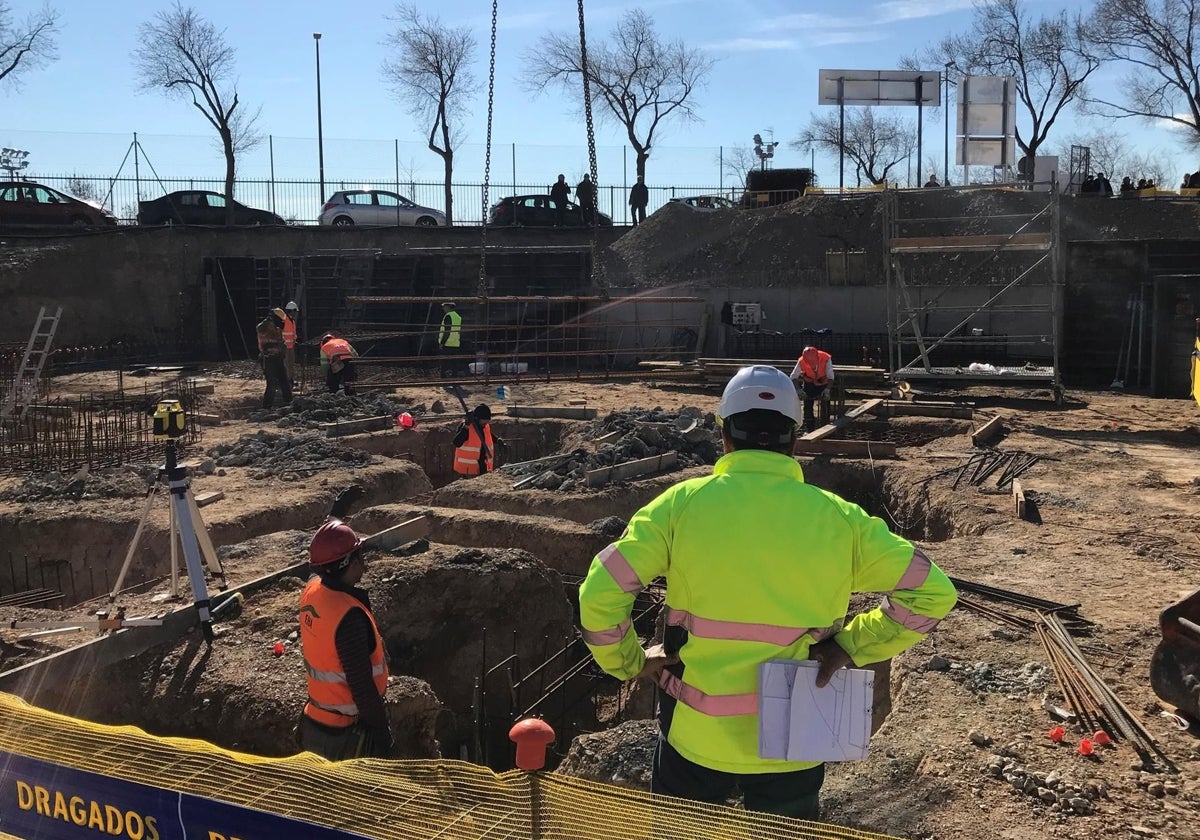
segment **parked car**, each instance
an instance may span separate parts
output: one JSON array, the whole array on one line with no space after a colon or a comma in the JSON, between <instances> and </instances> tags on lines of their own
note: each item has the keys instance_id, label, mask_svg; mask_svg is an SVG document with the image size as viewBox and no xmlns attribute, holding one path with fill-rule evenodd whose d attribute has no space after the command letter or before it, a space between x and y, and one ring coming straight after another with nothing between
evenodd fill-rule
<instances>
[{"instance_id":1,"label":"parked car","mask_svg":"<svg viewBox=\"0 0 1200 840\"><path fill-rule=\"evenodd\" d=\"M789 202L802 197L806 189L816 183L815 173L810 168L785 168L764 170L754 169L747 172L745 188L741 202L744 207L754 208L772 206Z\"/></svg>"},{"instance_id":2,"label":"parked car","mask_svg":"<svg viewBox=\"0 0 1200 840\"><path fill-rule=\"evenodd\" d=\"M703 195L701 196L675 197L670 199L668 203L677 203L695 209L705 211L736 208L738 204L727 197L716 195Z\"/></svg>"},{"instance_id":3,"label":"parked car","mask_svg":"<svg viewBox=\"0 0 1200 840\"><path fill-rule=\"evenodd\" d=\"M319 225L345 226L358 225L391 226L447 226L445 214L435 209L424 207L397 193L381 190L347 190L334 193L324 205L319 217Z\"/></svg>"},{"instance_id":4,"label":"parked car","mask_svg":"<svg viewBox=\"0 0 1200 840\"><path fill-rule=\"evenodd\" d=\"M30 181L2 181L0 185L0 226L112 226L117 224L117 219L111 213L92 203L80 200L52 188Z\"/></svg>"},{"instance_id":5,"label":"parked car","mask_svg":"<svg viewBox=\"0 0 1200 840\"><path fill-rule=\"evenodd\" d=\"M236 201L230 201L220 193L198 190L172 192L159 198L138 203L137 221L139 225L169 225L176 224L199 225L225 225L227 204L233 204L233 225L286 225L284 218L272 212L248 207Z\"/></svg>"},{"instance_id":6,"label":"parked car","mask_svg":"<svg viewBox=\"0 0 1200 840\"><path fill-rule=\"evenodd\" d=\"M525 195L505 197L490 208L488 226L528 226L551 227L556 225L556 209L549 195ZM564 214L565 226L583 227L584 223L580 207L572 202L568 202ZM604 226L611 226L614 221L607 215L598 211L599 225Z\"/></svg>"}]
</instances>

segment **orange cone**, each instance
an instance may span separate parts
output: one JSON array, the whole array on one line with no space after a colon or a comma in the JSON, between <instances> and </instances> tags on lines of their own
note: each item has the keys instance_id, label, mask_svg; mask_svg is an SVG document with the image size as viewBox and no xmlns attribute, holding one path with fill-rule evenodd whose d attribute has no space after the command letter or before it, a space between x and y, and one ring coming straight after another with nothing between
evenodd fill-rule
<instances>
[{"instance_id":1,"label":"orange cone","mask_svg":"<svg viewBox=\"0 0 1200 840\"><path fill-rule=\"evenodd\" d=\"M1078 751L1081 756L1091 756L1094 752L1094 746L1092 741L1087 738L1082 738L1079 744Z\"/></svg>"}]
</instances>

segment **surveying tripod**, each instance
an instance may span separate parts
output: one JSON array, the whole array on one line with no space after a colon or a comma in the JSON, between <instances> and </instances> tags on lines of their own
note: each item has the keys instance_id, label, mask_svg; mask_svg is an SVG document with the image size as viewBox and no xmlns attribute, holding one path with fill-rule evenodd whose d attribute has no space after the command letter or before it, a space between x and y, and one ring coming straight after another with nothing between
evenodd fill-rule
<instances>
[{"instance_id":1,"label":"surveying tripod","mask_svg":"<svg viewBox=\"0 0 1200 840\"><path fill-rule=\"evenodd\" d=\"M162 400L153 410L155 439L165 439L165 463L160 467L114 588L109 595L110 603L115 601L131 564L150 513L159 484L165 477L170 495L171 596L179 597L177 548L182 547L187 573L204 637L209 643L214 640L212 608L205 576L205 568L220 580L218 589L223 592L227 587L224 571L208 534L191 489L186 467L179 465L176 439L185 433L183 410L177 400Z\"/></svg>"}]
</instances>

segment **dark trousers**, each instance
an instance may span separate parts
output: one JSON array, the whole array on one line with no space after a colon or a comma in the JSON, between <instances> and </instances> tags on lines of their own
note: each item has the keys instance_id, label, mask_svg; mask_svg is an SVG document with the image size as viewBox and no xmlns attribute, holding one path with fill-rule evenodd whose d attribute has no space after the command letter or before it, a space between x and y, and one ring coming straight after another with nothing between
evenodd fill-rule
<instances>
[{"instance_id":1,"label":"dark trousers","mask_svg":"<svg viewBox=\"0 0 1200 840\"><path fill-rule=\"evenodd\" d=\"M335 373L332 364L329 366L326 377L326 385L329 393L336 393L341 387L347 396L353 395L353 384L356 380L356 364L352 361L346 361L341 370Z\"/></svg>"},{"instance_id":2,"label":"dark trousers","mask_svg":"<svg viewBox=\"0 0 1200 840\"><path fill-rule=\"evenodd\" d=\"M322 725L302 714L299 729L300 745L302 749L322 756L331 761L338 761L362 757L389 758L391 751L390 746L371 730L358 725L353 725L340 729Z\"/></svg>"},{"instance_id":3,"label":"dark trousers","mask_svg":"<svg viewBox=\"0 0 1200 840\"><path fill-rule=\"evenodd\" d=\"M816 423L814 411L814 402L822 397L827 387L827 384L818 385L805 382L803 385L804 396L803 401L803 414L805 427L808 431L812 431L816 428Z\"/></svg>"},{"instance_id":4,"label":"dark trousers","mask_svg":"<svg viewBox=\"0 0 1200 840\"><path fill-rule=\"evenodd\" d=\"M266 383L263 400L263 408L270 408L274 406L276 390L280 392L283 404L289 404L292 400L291 380L288 374L285 357L281 353L277 355L263 355L262 360L262 366Z\"/></svg>"},{"instance_id":5,"label":"dark trousers","mask_svg":"<svg viewBox=\"0 0 1200 840\"><path fill-rule=\"evenodd\" d=\"M555 226L561 227L565 225L566 209L566 201L554 201Z\"/></svg>"},{"instance_id":6,"label":"dark trousers","mask_svg":"<svg viewBox=\"0 0 1200 840\"><path fill-rule=\"evenodd\" d=\"M631 206L631 214L633 227L636 226L640 223L645 221L646 215L645 206Z\"/></svg>"},{"instance_id":7,"label":"dark trousers","mask_svg":"<svg viewBox=\"0 0 1200 840\"><path fill-rule=\"evenodd\" d=\"M454 375L457 361L448 357L460 354L462 349L461 347L447 347L443 345L439 345L439 371L441 376Z\"/></svg>"},{"instance_id":8,"label":"dark trousers","mask_svg":"<svg viewBox=\"0 0 1200 840\"><path fill-rule=\"evenodd\" d=\"M696 764L683 756L671 746L664 735L660 735L654 759L651 792L713 804L725 804L731 796L735 787L741 789L746 809L800 819L815 821L819 815L819 792L824 780L824 764L807 770L755 774L743 774L718 771Z\"/></svg>"}]
</instances>

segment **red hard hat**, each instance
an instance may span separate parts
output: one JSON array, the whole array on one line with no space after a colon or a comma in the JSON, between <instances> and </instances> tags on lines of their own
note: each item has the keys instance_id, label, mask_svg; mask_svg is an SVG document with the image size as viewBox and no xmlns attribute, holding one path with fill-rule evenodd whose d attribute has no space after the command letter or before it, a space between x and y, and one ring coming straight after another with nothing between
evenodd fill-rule
<instances>
[{"instance_id":1,"label":"red hard hat","mask_svg":"<svg viewBox=\"0 0 1200 840\"><path fill-rule=\"evenodd\" d=\"M328 566L337 562L360 547L362 540L350 526L337 519L331 519L322 524L314 536L310 546L310 564L316 567Z\"/></svg>"}]
</instances>

